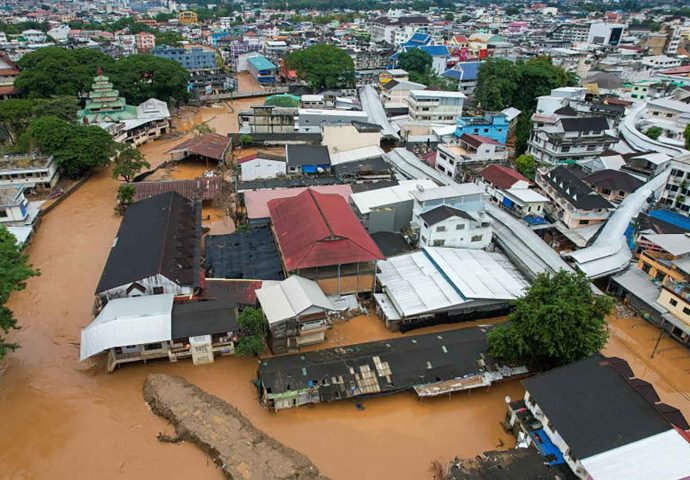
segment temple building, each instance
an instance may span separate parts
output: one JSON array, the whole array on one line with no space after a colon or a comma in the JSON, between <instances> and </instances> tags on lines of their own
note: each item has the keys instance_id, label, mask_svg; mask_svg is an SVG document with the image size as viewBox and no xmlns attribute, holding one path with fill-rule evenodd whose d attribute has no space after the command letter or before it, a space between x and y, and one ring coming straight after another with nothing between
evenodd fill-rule
<instances>
[{"instance_id":1,"label":"temple building","mask_svg":"<svg viewBox=\"0 0 690 480\"><path fill-rule=\"evenodd\" d=\"M106 130L119 142L129 142L137 146L168 132L170 128L170 114L166 103L162 101L152 98L137 106L127 105L125 98L121 97L108 78L99 67L98 74L95 78L84 109L77 112L78 121L85 125L97 125Z\"/></svg>"}]
</instances>

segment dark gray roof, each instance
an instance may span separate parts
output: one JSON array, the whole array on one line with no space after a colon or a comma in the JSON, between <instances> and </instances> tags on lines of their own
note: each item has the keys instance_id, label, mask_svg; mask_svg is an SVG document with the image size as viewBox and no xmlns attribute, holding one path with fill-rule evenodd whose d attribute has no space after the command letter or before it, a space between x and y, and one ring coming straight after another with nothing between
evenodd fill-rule
<instances>
[{"instance_id":1,"label":"dark gray roof","mask_svg":"<svg viewBox=\"0 0 690 480\"><path fill-rule=\"evenodd\" d=\"M423 220L430 226L441 222L447 219L455 216L469 220L476 221L471 215L464 211L445 205L441 205L420 215Z\"/></svg>"},{"instance_id":2,"label":"dark gray roof","mask_svg":"<svg viewBox=\"0 0 690 480\"><path fill-rule=\"evenodd\" d=\"M573 108L569 106L565 106L558 109L553 112L556 114L566 116L575 116L578 114L577 113Z\"/></svg>"},{"instance_id":3,"label":"dark gray roof","mask_svg":"<svg viewBox=\"0 0 690 480\"><path fill-rule=\"evenodd\" d=\"M375 158L364 159L360 161L345 162L334 166L333 168L337 176L376 173L383 173L392 172L392 166L381 157L373 157Z\"/></svg>"},{"instance_id":4,"label":"dark gray roof","mask_svg":"<svg viewBox=\"0 0 690 480\"><path fill-rule=\"evenodd\" d=\"M395 186L400 183L396 180L381 180L373 182L352 183L351 186L353 193L357 193L385 188Z\"/></svg>"},{"instance_id":5,"label":"dark gray roof","mask_svg":"<svg viewBox=\"0 0 690 480\"><path fill-rule=\"evenodd\" d=\"M523 385L551 423L570 448L575 457L580 460L648 437L672 429L671 425L632 385L627 379L615 370L613 359L607 359L598 353L584 360L525 380Z\"/></svg>"},{"instance_id":6,"label":"dark gray roof","mask_svg":"<svg viewBox=\"0 0 690 480\"><path fill-rule=\"evenodd\" d=\"M448 469L447 480L572 480L577 480L576 476L567 468L563 471L550 467L544 463L544 459L535 448L512 448L514 449L484 452L484 456L477 456L466 459L460 459L456 458Z\"/></svg>"},{"instance_id":7,"label":"dark gray roof","mask_svg":"<svg viewBox=\"0 0 690 480\"><path fill-rule=\"evenodd\" d=\"M370 235L385 257L387 258L411 252L413 249L406 241L402 234L391 232L385 232L377 232Z\"/></svg>"},{"instance_id":8,"label":"dark gray roof","mask_svg":"<svg viewBox=\"0 0 690 480\"><path fill-rule=\"evenodd\" d=\"M208 278L246 279L255 280L284 280L282 266L276 245L269 227L257 227L224 235L208 235L205 239L205 267Z\"/></svg>"},{"instance_id":9,"label":"dark gray roof","mask_svg":"<svg viewBox=\"0 0 690 480\"><path fill-rule=\"evenodd\" d=\"M382 127L380 125L372 123L359 121L352 121L351 124L356 128L358 132L363 133L372 133L381 131Z\"/></svg>"},{"instance_id":10,"label":"dark gray roof","mask_svg":"<svg viewBox=\"0 0 690 480\"><path fill-rule=\"evenodd\" d=\"M326 185L333 185L341 183L335 176L313 175L303 175L294 177L285 177L269 179L262 179L238 182L237 189L238 192L261 189L276 188L304 187Z\"/></svg>"},{"instance_id":11,"label":"dark gray roof","mask_svg":"<svg viewBox=\"0 0 690 480\"><path fill-rule=\"evenodd\" d=\"M381 363L387 362L391 372L391 383L387 384L385 379L380 381L381 394L403 391L419 385L481 373L477 362L483 353L488 368L494 366L494 362L487 354L486 328L473 327L434 333L386 340L262 359L259 366L258 380L273 394L303 389L322 381L331 383L330 379L342 376L344 384L320 385L320 393L325 401L350 397L355 383L355 372L359 372L361 366L368 365L373 372L377 370L372 357L379 357Z\"/></svg>"},{"instance_id":12,"label":"dark gray roof","mask_svg":"<svg viewBox=\"0 0 690 480\"><path fill-rule=\"evenodd\" d=\"M199 204L172 191L139 201L129 206L126 211L97 287L96 293L132 283L154 275L161 274L178 285L189 286L198 286L200 279L200 255L201 209Z\"/></svg>"},{"instance_id":13,"label":"dark gray roof","mask_svg":"<svg viewBox=\"0 0 690 480\"><path fill-rule=\"evenodd\" d=\"M224 301L218 300L208 300L187 303L173 304L171 324L173 339L181 339L195 336L219 334L230 332L236 332L238 328L235 306Z\"/></svg>"},{"instance_id":14,"label":"dark gray roof","mask_svg":"<svg viewBox=\"0 0 690 480\"><path fill-rule=\"evenodd\" d=\"M561 119L561 123L565 132L569 132L576 131L580 132L589 131L603 131L609 128L607 120L602 117L584 117L580 118L565 118Z\"/></svg>"},{"instance_id":15,"label":"dark gray roof","mask_svg":"<svg viewBox=\"0 0 690 480\"><path fill-rule=\"evenodd\" d=\"M382 86L382 89L388 91L389 91L400 83L399 81L395 79L391 79Z\"/></svg>"},{"instance_id":16,"label":"dark gray roof","mask_svg":"<svg viewBox=\"0 0 690 480\"><path fill-rule=\"evenodd\" d=\"M583 178L585 182L595 188L599 187L605 189L623 191L627 193L631 193L635 191L645 183L643 181L622 171L608 169L604 169L593 173Z\"/></svg>"},{"instance_id":17,"label":"dark gray roof","mask_svg":"<svg viewBox=\"0 0 690 480\"><path fill-rule=\"evenodd\" d=\"M560 195L576 208L585 210L604 209L613 208L613 205L595 192L572 172L564 166L559 166L546 173L543 177Z\"/></svg>"},{"instance_id":18,"label":"dark gray roof","mask_svg":"<svg viewBox=\"0 0 690 480\"><path fill-rule=\"evenodd\" d=\"M287 145L287 165L290 166L315 165L330 165L330 155L326 146L314 145Z\"/></svg>"}]
</instances>

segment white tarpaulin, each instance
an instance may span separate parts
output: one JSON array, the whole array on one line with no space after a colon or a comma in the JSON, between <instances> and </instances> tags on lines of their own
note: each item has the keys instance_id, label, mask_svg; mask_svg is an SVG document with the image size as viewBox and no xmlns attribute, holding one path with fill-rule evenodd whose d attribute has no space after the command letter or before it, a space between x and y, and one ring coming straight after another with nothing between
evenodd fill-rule
<instances>
[{"instance_id":1,"label":"white tarpaulin","mask_svg":"<svg viewBox=\"0 0 690 480\"><path fill-rule=\"evenodd\" d=\"M80 359L84 360L94 355L111 348L132 345L138 345L171 340L171 316L173 301L173 294L145 296L110 300L100 313L81 333L81 352Z\"/></svg>"}]
</instances>

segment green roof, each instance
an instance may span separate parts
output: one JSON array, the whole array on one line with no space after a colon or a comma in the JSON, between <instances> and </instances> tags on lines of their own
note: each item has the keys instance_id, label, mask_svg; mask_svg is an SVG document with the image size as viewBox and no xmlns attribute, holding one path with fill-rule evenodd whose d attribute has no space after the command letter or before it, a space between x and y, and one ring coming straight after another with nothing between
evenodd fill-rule
<instances>
[{"instance_id":1,"label":"green roof","mask_svg":"<svg viewBox=\"0 0 690 480\"><path fill-rule=\"evenodd\" d=\"M263 55L257 55L257 56L249 58L248 61L255 69L260 71L265 70L274 70L278 68Z\"/></svg>"},{"instance_id":2,"label":"green roof","mask_svg":"<svg viewBox=\"0 0 690 480\"><path fill-rule=\"evenodd\" d=\"M287 94L278 94L267 97L265 101L264 105L270 106L285 107L300 107L300 97L298 96Z\"/></svg>"}]
</instances>

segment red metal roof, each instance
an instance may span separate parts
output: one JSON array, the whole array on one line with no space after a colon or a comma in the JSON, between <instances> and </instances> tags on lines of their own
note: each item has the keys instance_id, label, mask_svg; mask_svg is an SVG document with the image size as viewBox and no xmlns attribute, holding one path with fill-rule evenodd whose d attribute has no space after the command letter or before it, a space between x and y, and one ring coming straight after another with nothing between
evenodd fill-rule
<instances>
[{"instance_id":1,"label":"red metal roof","mask_svg":"<svg viewBox=\"0 0 690 480\"><path fill-rule=\"evenodd\" d=\"M243 192L244 201L248 218L252 220L267 218L270 216L268 205L269 202L275 199L292 197L297 196L305 191L308 187L293 187L289 188L262 189ZM314 191L325 194L336 194L341 196L347 202L352 194L352 189L350 185L346 184L337 184L311 187Z\"/></svg>"},{"instance_id":2,"label":"red metal roof","mask_svg":"<svg viewBox=\"0 0 690 480\"><path fill-rule=\"evenodd\" d=\"M268 204L271 219L273 223L277 242L287 271L291 272L300 269L371 261L383 259L383 255L357 218L347 203L340 195L322 194L308 188L302 193L294 197L271 200Z\"/></svg>"},{"instance_id":3,"label":"red metal roof","mask_svg":"<svg viewBox=\"0 0 690 480\"><path fill-rule=\"evenodd\" d=\"M529 182L529 180L517 171L508 167L497 165L489 165L480 172L480 176L499 189L509 189L516 183L519 181Z\"/></svg>"},{"instance_id":4,"label":"red metal roof","mask_svg":"<svg viewBox=\"0 0 690 480\"><path fill-rule=\"evenodd\" d=\"M197 155L221 161L224 159L224 155L230 144L230 139L222 135L211 133L193 137L170 149L167 153L174 153L183 152L187 155Z\"/></svg>"},{"instance_id":5,"label":"red metal roof","mask_svg":"<svg viewBox=\"0 0 690 480\"><path fill-rule=\"evenodd\" d=\"M134 182L135 190L135 196L134 201L137 201L171 191L175 191L186 198L192 200L212 200L219 194L223 181L222 177L201 177L191 180L183 180L140 182Z\"/></svg>"},{"instance_id":6,"label":"red metal roof","mask_svg":"<svg viewBox=\"0 0 690 480\"><path fill-rule=\"evenodd\" d=\"M463 133L460 139L473 146L477 148L482 144L502 145L501 143L491 138L475 134L471 134Z\"/></svg>"}]
</instances>

